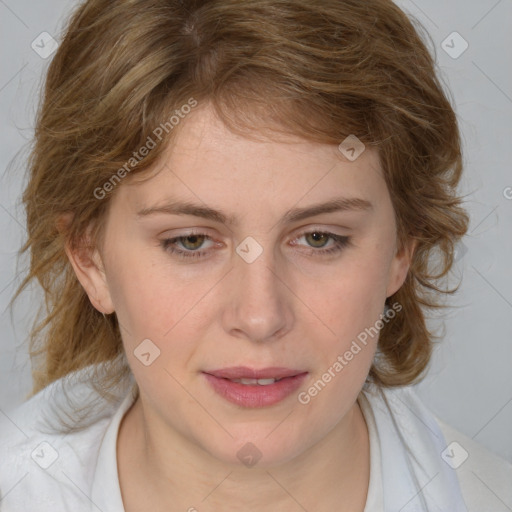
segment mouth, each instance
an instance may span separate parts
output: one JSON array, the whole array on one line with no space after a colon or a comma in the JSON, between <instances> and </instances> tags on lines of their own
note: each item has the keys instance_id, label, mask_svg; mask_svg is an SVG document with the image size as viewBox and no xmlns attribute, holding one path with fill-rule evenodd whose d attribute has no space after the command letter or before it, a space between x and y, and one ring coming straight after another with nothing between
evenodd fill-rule
<instances>
[{"instance_id":1,"label":"mouth","mask_svg":"<svg viewBox=\"0 0 512 512\"><path fill-rule=\"evenodd\" d=\"M209 371L203 373L209 385L215 392L226 400L239 406L248 408L265 407L277 404L289 396L298 389L308 374L307 371L279 367L267 368L259 370L246 367L232 367Z\"/></svg>"}]
</instances>

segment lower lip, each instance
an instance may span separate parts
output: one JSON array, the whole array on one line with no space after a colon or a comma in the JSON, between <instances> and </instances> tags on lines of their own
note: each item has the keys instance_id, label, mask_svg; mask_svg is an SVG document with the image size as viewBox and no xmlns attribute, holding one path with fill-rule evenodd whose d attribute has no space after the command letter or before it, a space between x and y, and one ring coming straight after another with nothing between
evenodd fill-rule
<instances>
[{"instance_id":1,"label":"lower lip","mask_svg":"<svg viewBox=\"0 0 512 512\"><path fill-rule=\"evenodd\" d=\"M291 377L286 377L272 384L266 385L246 385L205 373L204 374L208 382L217 393L230 402L243 407L254 408L271 406L278 403L288 397L300 387L308 372Z\"/></svg>"}]
</instances>

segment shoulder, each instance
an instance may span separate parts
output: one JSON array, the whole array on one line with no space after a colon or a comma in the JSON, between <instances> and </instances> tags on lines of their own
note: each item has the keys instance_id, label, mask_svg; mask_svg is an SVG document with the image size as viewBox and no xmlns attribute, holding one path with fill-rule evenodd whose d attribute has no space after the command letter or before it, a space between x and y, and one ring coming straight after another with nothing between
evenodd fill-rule
<instances>
[{"instance_id":1,"label":"shoulder","mask_svg":"<svg viewBox=\"0 0 512 512\"><path fill-rule=\"evenodd\" d=\"M512 464L487 449L475 441L454 428L435 415L423 402L411 386L390 389L372 388L366 394L374 409L380 409L392 414L396 427L410 442L412 449L421 456L422 464L428 458L433 471L441 471L446 474L446 469L456 476L468 512L480 512L484 510L491 510L495 512L512 510Z\"/></svg>"},{"instance_id":2,"label":"shoulder","mask_svg":"<svg viewBox=\"0 0 512 512\"><path fill-rule=\"evenodd\" d=\"M508 511L512 509L512 464L487 449L440 419L436 417L445 438L447 449L443 456L453 467L457 474L463 495L468 507L468 512L478 512L482 510L488 510L491 505L493 511Z\"/></svg>"},{"instance_id":3,"label":"shoulder","mask_svg":"<svg viewBox=\"0 0 512 512\"><path fill-rule=\"evenodd\" d=\"M15 409L0 415L0 503L4 512L32 510L37 502L39 512L62 510L89 510L91 504L86 494L93 477L102 439L111 419L129 388L125 388L118 400L107 401L92 390L83 371L55 382ZM77 429L77 417L82 420L82 424ZM90 406L80 411L85 404ZM65 428L66 423L72 428Z\"/></svg>"}]
</instances>

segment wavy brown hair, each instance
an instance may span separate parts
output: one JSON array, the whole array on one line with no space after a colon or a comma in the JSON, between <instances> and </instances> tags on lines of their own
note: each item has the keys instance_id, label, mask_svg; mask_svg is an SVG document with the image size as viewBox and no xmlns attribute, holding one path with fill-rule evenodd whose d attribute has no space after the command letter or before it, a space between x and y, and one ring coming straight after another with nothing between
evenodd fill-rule
<instances>
[{"instance_id":1,"label":"wavy brown hair","mask_svg":"<svg viewBox=\"0 0 512 512\"><path fill-rule=\"evenodd\" d=\"M454 293L439 284L453 266L454 245L466 232L469 219L456 192L462 169L461 143L457 120L423 35L429 36L418 21L408 16L389 0L87 0L73 14L49 68L37 118L34 142L29 161L29 178L23 197L27 218L27 239L19 254L30 251L30 267L13 300L36 278L44 290L45 302L37 316L29 338L35 391L72 372L101 362L113 363L100 385L106 391L128 372L116 314L104 316L91 305L66 256L65 246L77 247L86 242L102 244L102 220L116 187L99 200L94 192L117 173L160 125L192 97L200 104L210 101L220 118L235 132L248 135L266 127L274 133L294 134L319 143L338 144L351 134L377 150L395 211L399 247L412 237L418 243L405 284L387 301L401 303L402 311L381 329L377 357L368 378L386 387L411 384L423 376L428 365L435 336L426 326L426 309L442 307L440 293ZM179 124L130 171L130 180L154 164L180 128ZM65 213L73 215L67 229L59 228L59 221Z\"/></svg>"}]
</instances>

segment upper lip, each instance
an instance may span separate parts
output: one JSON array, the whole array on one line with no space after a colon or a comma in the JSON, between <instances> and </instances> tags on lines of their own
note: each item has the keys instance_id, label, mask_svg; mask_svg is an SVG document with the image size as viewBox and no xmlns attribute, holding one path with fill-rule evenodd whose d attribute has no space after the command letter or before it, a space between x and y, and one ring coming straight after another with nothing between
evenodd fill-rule
<instances>
[{"instance_id":1,"label":"upper lip","mask_svg":"<svg viewBox=\"0 0 512 512\"><path fill-rule=\"evenodd\" d=\"M264 379L271 378L280 379L306 373L306 371L281 367L271 367L259 369L249 368L251 367L236 366L238 367L230 367L203 372L219 378L234 379L250 378L255 379Z\"/></svg>"}]
</instances>

